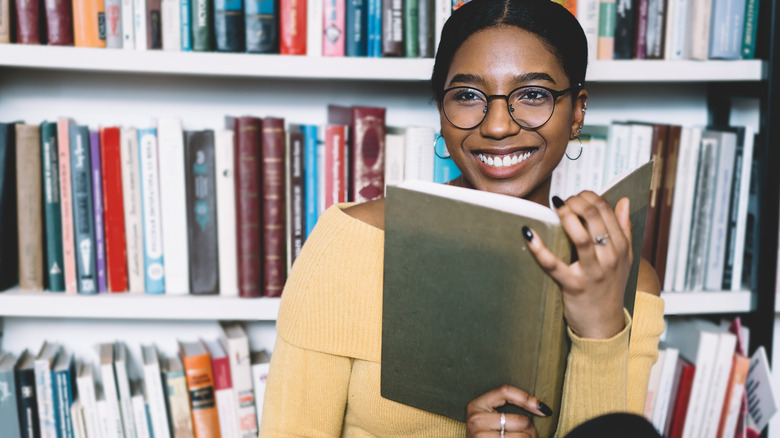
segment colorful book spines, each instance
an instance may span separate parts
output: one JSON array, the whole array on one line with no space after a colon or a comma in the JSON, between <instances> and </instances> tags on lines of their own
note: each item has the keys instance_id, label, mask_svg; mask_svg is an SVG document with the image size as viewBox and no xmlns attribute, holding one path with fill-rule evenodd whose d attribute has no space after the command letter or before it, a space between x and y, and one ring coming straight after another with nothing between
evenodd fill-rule
<instances>
[{"instance_id":1,"label":"colorful book spines","mask_svg":"<svg viewBox=\"0 0 780 438\"><path fill-rule=\"evenodd\" d=\"M63 258L65 289L66 293L76 293L78 289L76 275L75 242L74 237L72 191L70 139L71 120L62 118L57 122L59 162L60 170L59 176L60 181L62 233L63 247Z\"/></svg>"},{"instance_id":2,"label":"colorful book spines","mask_svg":"<svg viewBox=\"0 0 780 438\"><path fill-rule=\"evenodd\" d=\"M97 279L97 266L95 258L95 229L92 196L92 184L90 175L91 171L89 147L89 129L85 126L78 126L72 125L70 129L71 157L71 170L73 194L73 211L75 246L78 286L78 292L84 294L94 294L98 292Z\"/></svg>"},{"instance_id":3,"label":"colorful book spines","mask_svg":"<svg viewBox=\"0 0 780 438\"><path fill-rule=\"evenodd\" d=\"M159 294L164 293L165 280L164 275L164 258L161 233L160 196L157 151L156 128L138 129L138 142L142 201L144 246L144 260L146 293L153 294Z\"/></svg>"},{"instance_id":4,"label":"colorful book spines","mask_svg":"<svg viewBox=\"0 0 780 438\"><path fill-rule=\"evenodd\" d=\"M324 34L322 52L323 56L345 56L345 0L325 0L325 5L323 19L323 24Z\"/></svg>"},{"instance_id":5,"label":"colorful book spines","mask_svg":"<svg viewBox=\"0 0 780 438\"><path fill-rule=\"evenodd\" d=\"M103 190L103 206L105 223L106 268L108 276L108 292L123 292L128 290L127 256L125 232L122 179L122 167L120 151L120 131L118 127L101 128L100 135L101 163Z\"/></svg>"},{"instance_id":6,"label":"colorful book spines","mask_svg":"<svg viewBox=\"0 0 780 438\"><path fill-rule=\"evenodd\" d=\"M278 51L278 39L279 27L277 23L277 11L275 2L272 0L245 0L244 5L244 17L245 29L246 51L252 53L272 53Z\"/></svg>"},{"instance_id":7,"label":"colorful book spines","mask_svg":"<svg viewBox=\"0 0 780 438\"><path fill-rule=\"evenodd\" d=\"M280 54L287 55L306 55L306 50L307 33L306 24L306 0L281 0L279 13L280 33Z\"/></svg>"},{"instance_id":8,"label":"colorful book spines","mask_svg":"<svg viewBox=\"0 0 780 438\"><path fill-rule=\"evenodd\" d=\"M191 11L192 0L180 0L180 9L181 31L181 51L192 51L192 34Z\"/></svg>"},{"instance_id":9,"label":"colorful book spines","mask_svg":"<svg viewBox=\"0 0 780 438\"><path fill-rule=\"evenodd\" d=\"M65 292L65 284L63 270L63 249L61 209L60 200L59 167L59 157L57 143L57 124L50 122L43 122L41 126L41 137L44 189L45 238L46 242L46 271L47 287L49 291Z\"/></svg>"},{"instance_id":10,"label":"colorful book spines","mask_svg":"<svg viewBox=\"0 0 780 438\"><path fill-rule=\"evenodd\" d=\"M244 21L243 14L243 0L214 0L214 29L216 40L216 50L223 52L244 52L244 44L243 25Z\"/></svg>"},{"instance_id":11,"label":"colorful book spines","mask_svg":"<svg viewBox=\"0 0 780 438\"><path fill-rule=\"evenodd\" d=\"M305 215L306 231L305 236L308 237L313 229L318 217L317 199L318 187L317 162L317 149L318 129L316 125L303 125L302 128L304 135L304 155L305 207L306 205Z\"/></svg>"},{"instance_id":12,"label":"colorful book spines","mask_svg":"<svg viewBox=\"0 0 780 438\"><path fill-rule=\"evenodd\" d=\"M98 131L91 131L90 136L91 172L92 181L94 214L95 220L95 241L97 272L97 277L98 293L104 293L107 291L107 284L105 248L105 234L102 186L103 181L101 167L100 140Z\"/></svg>"},{"instance_id":13,"label":"colorful book spines","mask_svg":"<svg viewBox=\"0 0 780 438\"><path fill-rule=\"evenodd\" d=\"M284 163L285 147L284 119L276 118L264 118L262 122L261 154L262 158L262 180L261 185L263 193L262 206L263 211L264 277L264 296L273 297L281 296L286 277L285 216L285 167Z\"/></svg>"},{"instance_id":14,"label":"colorful book spines","mask_svg":"<svg viewBox=\"0 0 780 438\"><path fill-rule=\"evenodd\" d=\"M190 25L192 29L192 51L212 51L214 47L213 40L214 33L213 24L212 0L192 0Z\"/></svg>"},{"instance_id":15,"label":"colorful book spines","mask_svg":"<svg viewBox=\"0 0 780 438\"><path fill-rule=\"evenodd\" d=\"M346 0L345 53L346 56L354 56L358 57L367 55L367 40L368 36L367 29L368 22L367 9L367 2L371 0Z\"/></svg>"},{"instance_id":16,"label":"colorful book spines","mask_svg":"<svg viewBox=\"0 0 780 438\"><path fill-rule=\"evenodd\" d=\"M255 297L262 295L262 222L260 201L261 191L260 169L262 161L260 147L261 123L260 119L253 117L240 117L235 120L234 128L235 132L235 180L237 243L238 278L239 296L246 297Z\"/></svg>"}]
</instances>

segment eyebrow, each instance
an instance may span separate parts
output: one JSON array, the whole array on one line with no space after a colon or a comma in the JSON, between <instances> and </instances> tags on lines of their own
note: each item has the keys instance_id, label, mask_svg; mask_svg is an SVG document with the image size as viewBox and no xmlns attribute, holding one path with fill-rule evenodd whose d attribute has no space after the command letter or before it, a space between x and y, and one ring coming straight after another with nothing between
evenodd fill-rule
<instances>
[{"instance_id":1,"label":"eyebrow","mask_svg":"<svg viewBox=\"0 0 780 438\"><path fill-rule=\"evenodd\" d=\"M515 84L536 81L546 81L551 83L557 85L556 81L548 74L543 72L530 72L521 75L515 76L514 81ZM459 73L453 76L453 77L449 82L448 86L450 86L454 83L471 83L480 85L484 85L485 81L481 76L474 74Z\"/></svg>"}]
</instances>

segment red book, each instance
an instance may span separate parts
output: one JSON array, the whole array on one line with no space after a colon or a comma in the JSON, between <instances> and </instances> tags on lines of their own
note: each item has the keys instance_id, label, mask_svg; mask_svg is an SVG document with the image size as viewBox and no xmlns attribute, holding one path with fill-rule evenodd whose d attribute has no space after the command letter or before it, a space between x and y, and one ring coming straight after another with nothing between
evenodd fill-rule
<instances>
[{"instance_id":1,"label":"red book","mask_svg":"<svg viewBox=\"0 0 780 438\"><path fill-rule=\"evenodd\" d=\"M325 161L324 165L325 173L324 177L325 185L324 189L325 203L325 209L334 204L346 202L347 186L346 175L346 139L348 126L343 125L326 125L324 138L325 142Z\"/></svg>"},{"instance_id":2,"label":"red book","mask_svg":"<svg viewBox=\"0 0 780 438\"><path fill-rule=\"evenodd\" d=\"M350 166L348 172L348 201L363 202L381 197L384 193L384 158L386 126L385 121L385 109L376 107L346 107L332 105L328 106L328 123L349 125L349 136L348 145Z\"/></svg>"},{"instance_id":3,"label":"red book","mask_svg":"<svg viewBox=\"0 0 780 438\"><path fill-rule=\"evenodd\" d=\"M280 54L285 55L306 55L306 23L307 15L306 0L280 0L279 7L280 47Z\"/></svg>"},{"instance_id":4,"label":"red book","mask_svg":"<svg viewBox=\"0 0 780 438\"><path fill-rule=\"evenodd\" d=\"M41 44L41 9L39 1L35 0L15 0L16 20L16 42L20 44Z\"/></svg>"},{"instance_id":5,"label":"red book","mask_svg":"<svg viewBox=\"0 0 780 438\"><path fill-rule=\"evenodd\" d=\"M73 45L72 2L59 0L45 0L47 41L49 45Z\"/></svg>"},{"instance_id":6,"label":"red book","mask_svg":"<svg viewBox=\"0 0 780 438\"><path fill-rule=\"evenodd\" d=\"M123 292L128 291L127 250L125 236L124 210L122 180L122 165L120 153L120 130L117 126L100 129L100 144L102 160L103 194L103 203L105 230L106 258L106 264L108 276L108 292Z\"/></svg>"},{"instance_id":7,"label":"red book","mask_svg":"<svg viewBox=\"0 0 780 438\"><path fill-rule=\"evenodd\" d=\"M262 219L260 208L260 173L261 159L260 148L261 122L259 118L249 117L240 117L235 120L235 183L238 280L239 297L258 297L262 295L262 235L261 231Z\"/></svg>"},{"instance_id":8,"label":"red book","mask_svg":"<svg viewBox=\"0 0 780 438\"><path fill-rule=\"evenodd\" d=\"M262 162L261 183L263 195L262 203L263 217L263 236L262 240L264 244L263 258L264 296L271 297L277 297L281 296L286 277L286 242L285 223L286 219L285 196L285 142L284 119L278 118L266 118L262 120L261 151Z\"/></svg>"},{"instance_id":9,"label":"red book","mask_svg":"<svg viewBox=\"0 0 780 438\"><path fill-rule=\"evenodd\" d=\"M668 434L669 438L681 438L682 436L687 410L689 400L695 371L695 365L691 364L684 365L681 373L679 387L675 401L673 406L670 430Z\"/></svg>"}]
</instances>

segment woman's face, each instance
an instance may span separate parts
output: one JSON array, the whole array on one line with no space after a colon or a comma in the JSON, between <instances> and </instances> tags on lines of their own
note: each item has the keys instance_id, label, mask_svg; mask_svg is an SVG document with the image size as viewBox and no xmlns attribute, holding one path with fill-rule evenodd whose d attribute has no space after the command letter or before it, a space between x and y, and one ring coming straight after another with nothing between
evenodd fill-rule
<instances>
[{"instance_id":1,"label":"woman's face","mask_svg":"<svg viewBox=\"0 0 780 438\"><path fill-rule=\"evenodd\" d=\"M587 92L575 90L557 98L551 118L542 126L536 129L521 128L511 117L504 99L490 99L487 114L480 125L471 129L459 129L448 121L440 105L439 109L443 136L453 160L462 172L462 177L454 183L477 189L525 198L544 205L548 204L551 174L563 156L569 140L575 137L584 115L582 109L587 100ZM542 86L559 92L572 86L557 59L538 36L514 26L500 26L479 31L468 38L457 51L450 66L444 89L465 86L477 88L487 95L506 95L516 88L529 85Z\"/></svg>"}]
</instances>

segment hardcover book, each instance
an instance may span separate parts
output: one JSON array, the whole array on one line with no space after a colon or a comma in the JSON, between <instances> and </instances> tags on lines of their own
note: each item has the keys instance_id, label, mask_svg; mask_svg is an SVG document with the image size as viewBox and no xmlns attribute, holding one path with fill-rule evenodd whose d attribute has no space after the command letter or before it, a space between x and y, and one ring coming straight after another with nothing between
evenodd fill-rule
<instances>
[{"instance_id":1,"label":"hardcover book","mask_svg":"<svg viewBox=\"0 0 780 438\"><path fill-rule=\"evenodd\" d=\"M45 43L45 14L43 10L44 6L42 0L15 0L16 32L16 43L21 44L40 44Z\"/></svg>"},{"instance_id":2,"label":"hardcover book","mask_svg":"<svg viewBox=\"0 0 780 438\"><path fill-rule=\"evenodd\" d=\"M307 4L306 0L281 0L279 3L280 49L280 54L287 55L307 55Z\"/></svg>"},{"instance_id":3,"label":"hardcover book","mask_svg":"<svg viewBox=\"0 0 780 438\"><path fill-rule=\"evenodd\" d=\"M134 2L133 0L122 0L121 5L121 24L123 40L122 48L126 50L131 50L135 49L135 25Z\"/></svg>"},{"instance_id":4,"label":"hardcover book","mask_svg":"<svg viewBox=\"0 0 780 438\"><path fill-rule=\"evenodd\" d=\"M74 45L78 47L106 47L106 42L105 5L104 0L83 0L83 1L73 1L73 17Z\"/></svg>"},{"instance_id":5,"label":"hardcover book","mask_svg":"<svg viewBox=\"0 0 780 438\"><path fill-rule=\"evenodd\" d=\"M192 37L191 14L191 8L192 0L180 0L180 21L181 25L180 30L180 35L181 51L192 51Z\"/></svg>"},{"instance_id":6,"label":"hardcover book","mask_svg":"<svg viewBox=\"0 0 780 438\"><path fill-rule=\"evenodd\" d=\"M615 36L614 37L614 59L630 59L634 58L634 46L636 13L636 8L637 0L616 0Z\"/></svg>"},{"instance_id":7,"label":"hardcover book","mask_svg":"<svg viewBox=\"0 0 780 438\"><path fill-rule=\"evenodd\" d=\"M164 252L162 234L162 222L157 132L156 128L138 129L138 147L140 172L139 177L140 183L143 238L145 290L147 294L163 294L165 289Z\"/></svg>"},{"instance_id":8,"label":"hardcover book","mask_svg":"<svg viewBox=\"0 0 780 438\"><path fill-rule=\"evenodd\" d=\"M36 398L35 372L34 368L35 356L26 349L21 355L15 369L15 373L17 393L17 402L19 410L20 427L24 438L36 438L41 437Z\"/></svg>"},{"instance_id":9,"label":"hardcover book","mask_svg":"<svg viewBox=\"0 0 780 438\"><path fill-rule=\"evenodd\" d=\"M52 0L45 0L45 6L47 41L48 45L61 45L66 46L73 45L73 25L72 2Z\"/></svg>"},{"instance_id":10,"label":"hardcover book","mask_svg":"<svg viewBox=\"0 0 780 438\"><path fill-rule=\"evenodd\" d=\"M245 0L244 5L245 34L246 44L246 51L252 53L276 53L279 51L278 36L278 14L275 2L272 0Z\"/></svg>"},{"instance_id":11,"label":"hardcover book","mask_svg":"<svg viewBox=\"0 0 780 438\"><path fill-rule=\"evenodd\" d=\"M121 143L120 150L120 155L122 163L122 183L123 203L125 218L125 234L127 246L127 259L129 292L144 293L145 289L144 264L144 244L143 235L141 189L138 146L138 136L135 128L122 128L120 132Z\"/></svg>"},{"instance_id":12,"label":"hardcover book","mask_svg":"<svg viewBox=\"0 0 780 438\"><path fill-rule=\"evenodd\" d=\"M235 153L234 130L230 130L218 130L215 134L215 154L217 202L218 243L220 283L219 288L221 296L238 296L237 250L235 172Z\"/></svg>"},{"instance_id":13,"label":"hardcover book","mask_svg":"<svg viewBox=\"0 0 780 438\"><path fill-rule=\"evenodd\" d=\"M93 364L88 362L79 364L76 380L77 390L80 404L82 405L84 423L87 436L101 436L100 418L98 414L97 401L97 395L95 385Z\"/></svg>"},{"instance_id":14,"label":"hardcover book","mask_svg":"<svg viewBox=\"0 0 780 438\"><path fill-rule=\"evenodd\" d=\"M211 0L192 0L191 14L192 42L192 51L213 51L214 48L213 8Z\"/></svg>"},{"instance_id":15,"label":"hardcover book","mask_svg":"<svg viewBox=\"0 0 780 438\"><path fill-rule=\"evenodd\" d=\"M555 413L559 413L568 348L560 288L540 267L522 241L522 227L528 225L545 244L563 260L572 258L572 246L561 225L557 214L548 208L523 199L433 183L409 181L388 189L385 216L384 288L381 373L381 393L383 397L460 421L465 421L465 406L476 397L502 384L512 384L546 401ZM652 169L652 161L610 183L602 196L613 205L623 197L629 197L634 260L627 283L624 306L632 313L640 257L642 236ZM550 436L555 431L558 416L532 418L540 436ZM474 232L475 229L497 231L502 232ZM488 376L479 370L492 369ZM457 221L441 220L457 216ZM487 300L485 290L492 291Z\"/></svg>"},{"instance_id":16,"label":"hardcover book","mask_svg":"<svg viewBox=\"0 0 780 438\"><path fill-rule=\"evenodd\" d=\"M367 6L368 0L346 0L345 33L345 56L367 56L367 40L368 36L367 31Z\"/></svg>"},{"instance_id":17,"label":"hardcover book","mask_svg":"<svg viewBox=\"0 0 780 438\"><path fill-rule=\"evenodd\" d=\"M114 345L114 354L113 361L114 375L116 379L116 384L122 421L124 428L125 435L131 437L136 436L136 430L132 402L132 394L129 373L129 357L126 345L117 341Z\"/></svg>"},{"instance_id":18,"label":"hardcover book","mask_svg":"<svg viewBox=\"0 0 780 438\"><path fill-rule=\"evenodd\" d=\"M308 237L316 224L318 217L317 198L320 190L318 186L318 166L317 157L318 127L315 125L303 125L302 127L304 138L304 175L305 187L304 191L305 195L305 219L306 231L305 236Z\"/></svg>"},{"instance_id":19,"label":"hardcover book","mask_svg":"<svg viewBox=\"0 0 780 438\"><path fill-rule=\"evenodd\" d=\"M147 49L162 49L162 31L161 8L161 0L145 0L146 10L146 27Z\"/></svg>"},{"instance_id":20,"label":"hardcover book","mask_svg":"<svg viewBox=\"0 0 780 438\"><path fill-rule=\"evenodd\" d=\"M97 274L97 285L99 293L107 293L107 284L105 232L103 201L102 184L103 180L101 168L102 164L101 160L99 131L90 131L90 139L91 173L93 194L92 198L95 229L95 242Z\"/></svg>"},{"instance_id":21,"label":"hardcover book","mask_svg":"<svg viewBox=\"0 0 780 438\"><path fill-rule=\"evenodd\" d=\"M0 0L0 43L11 43L12 39L11 37L12 33L11 26L13 21L11 14L11 4L14 0Z\"/></svg>"},{"instance_id":22,"label":"hardcover book","mask_svg":"<svg viewBox=\"0 0 780 438\"><path fill-rule=\"evenodd\" d=\"M89 151L89 132L87 126L79 126L71 125L70 130L71 158L72 191L73 203L73 217L78 287L79 294L94 294L98 293L95 235L95 228L92 197L91 161Z\"/></svg>"},{"instance_id":23,"label":"hardcover book","mask_svg":"<svg viewBox=\"0 0 780 438\"><path fill-rule=\"evenodd\" d=\"M63 267L63 247L59 171L59 157L57 143L57 124L52 122L42 122L41 127L41 139L43 171L43 186L46 252L46 264L45 268L46 286L49 291L56 292L65 292L65 286Z\"/></svg>"},{"instance_id":24,"label":"hardcover book","mask_svg":"<svg viewBox=\"0 0 780 438\"><path fill-rule=\"evenodd\" d=\"M419 0L404 0L404 16L403 20L404 28L404 56L410 58L415 58L419 57L419 18L420 4Z\"/></svg>"},{"instance_id":25,"label":"hardcover book","mask_svg":"<svg viewBox=\"0 0 780 438\"><path fill-rule=\"evenodd\" d=\"M22 438L22 430L20 426L19 407L21 406L18 402L20 388L17 384L14 374L14 369L18 357L10 353L4 355L0 354L0 422L3 426L3 433L7 434L8 438Z\"/></svg>"},{"instance_id":26,"label":"hardcover book","mask_svg":"<svg viewBox=\"0 0 780 438\"><path fill-rule=\"evenodd\" d=\"M244 33L243 0L214 0L214 28L216 43L216 50L223 52L244 52Z\"/></svg>"},{"instance_id":27,"label":"hardcover book","mask_svg":"<svg viewBox=\"0 0 780 438\"><path fill-rule=\"evenodd\" d=\"M4 290L19 283L17 213L17 191L15 145L15 137L16 131L14 123L0 123L0 230L3 230L1 234L4 244L0 246L0 289Z\"/></svg>"},{"instance_id":28,"label":"hardcover book","mask_svg":"<svg viewBox=\"0 0 780 438\"><path fill-rule=\"evenodd\" d=\"M220 428L220 435L223 437L239 437L238 418L238 413L235 394L233 389L230 371L230 360L225 349L224 349L219 341L215 340L205 342L211 357L212 368L214 380L214 390Z\"/></svg>"},{"instance_id":29,"label":"hardcover book","mask_svg":"<svg viewBox=\"0 0 780 438\"><path fill-rule=\"evenodd\" d=\"M261 193L260 178L261 160L260 143L261 127L259 118L249 117L240 117L235 119L234 125L235 139L235 190L237 245L238 290L241 297L251 297L262 296L262 220L260 202Z\"/></svg>"},{"instance_id":30,"label":"hardcover book","mask_svg":"<svg viewBox=\"0 0 780 438\"><path fill-rule=\"evenodd\" d=\"M43 230L42 169L39 126L16 124L16 165L17 207L19 279L20 289L37 291L44 290L44 253Z\"/></svg>"},{"instance_id":31,"label":"hardcover book","mask_svg":"<svg viewBox=\"0 0 780 438\"><path fill-rule=\"evenodd\" d=\"M121 147L120 138L120 130L117 126L100 129L100 137L103 205L105 224L106 267L108 278L108 292L126 292L128 288L127 253L127 248L125 236L125 218L123 200Z\"/></svg>"},{"instance_id":32,"label":"hardcover book","mask_svg":"<svg viewBox=\"0 0 780 438\"><path fill-rule=\"evenodd\" d=\"M179 351L184 368L190 397L190 403L192 410L193 429L196 437L219 437L219 421L214 392L214 381L210 355L203 342L198 342L179 342Z\"/></svg>"},{"instance_id":33,"label":"hardcover book","mask_svg":"<svg viewBox=\"0 0 780 438\"><path fill-rule=\"evenodd\" d=\"M345 0L324 0L323 24L322 54L325 56L345 56L345 28L346 24L345 20L346 10Z\"/></svg>"},{"instance_id":34,"label":"hardcover book","mask_svg":"<svg viewBox=\"0 0 780 438\"><path fill-rule=\"evenodd\" d=\"M70 130L73 123L70 119L60 118L57 125L60 181L62 233L63 247L63 259L65 286L66 293L77 293L76 262L75 241L73 219L73 206L70 145Z\"/></svg>"},{"instance_id":35,"label":"hardcover book","mask_svg":"<svg viewBox=\"0 0 780 438\"><path fill-rule=\"evenodd\" d=\"M288 259L290 267L300 253L305 239L306 230L305 217L305 192L304 169L304 135L300 125L290 125L288 130L289 138L289 149L287 158L289 178L288 186L289 212L289 226L288 231L290 242Z\"/></svg>"},{"instance_id":36,"label":"hardcover book","mask_svg":"<svg viewBox=\"0 0 780 438\"><path fill-rule=\"evenodd\" d=\"M41 436L45 438L57 438L58 428L56 412L57 407L54 395L54 388L52 378L52 365L60 353L61 347L54 343L44 342L34 363L36 399L38 407L38 414Z\"/></svg>"},{"instance_id":37,"label":"hardcover book","mask_svg":"<svg viewBox=\"0 0 780 438\"><path fill-rule=\"evenodd\" d=\"M262 162L261 183L263 198L261 202L263 213L263 278L264 282L263 295L269 297L277 297L281 296L286 278L285 227L285 170L284 166L285 144L284 119L268 117L262 120L261 125L262 130L261 151Z\"/></svg>"},{"instance_id":38,"label":"hardcover book","mask_svg":"<svg viewBox=\"0 0 780 438\"><path fill-rule=\"evenodd\" d=\"M123 38L121 16L122 0L105 0L105 20L106 48L116 48L121 49L123 46Z\"/></svg>"},{"instance_id":39,"label":"hardcover book","mask_svg":"<svg viewBox=\"0 0 780 438\"><path fill-rule=\"evenodd\" d=\"M404 4L406 0L381 0L381 10L381 39L382 45L381 56L404 56Z\"/></svg>"},{"instance_id":40,"label":"hardcover book","mask_svg":"<svg viewBox=\"0 0 780 438\"><path fill-rule=\"evenodd\" d=\"M181 21L182 17L181 4L180 0L161 0L161 7L162 33L162 49L169 51L182 51L182 25Z\"/></svg>"}]
</instances>

